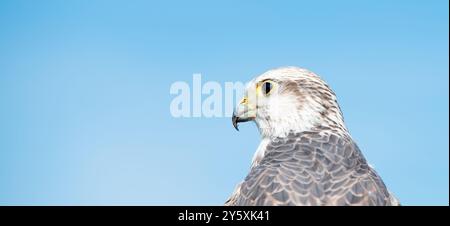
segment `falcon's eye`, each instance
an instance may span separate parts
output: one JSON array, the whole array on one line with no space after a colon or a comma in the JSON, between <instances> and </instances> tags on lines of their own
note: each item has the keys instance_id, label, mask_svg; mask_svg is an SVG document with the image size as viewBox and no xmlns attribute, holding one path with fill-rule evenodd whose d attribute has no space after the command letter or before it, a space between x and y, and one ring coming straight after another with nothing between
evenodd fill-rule
<instances>
[{"instance_id":1,"label":"falcon's eye","mask_svg":"<svg viewBox=\"0 0 450 226\"><path fill-rule=\"evenodd\" d=\"M261 86L261 91L263 94L267 96L268 95L269 95L273 87L273 84L270 82L264 82Z\"/></svg>"}]
</instances>

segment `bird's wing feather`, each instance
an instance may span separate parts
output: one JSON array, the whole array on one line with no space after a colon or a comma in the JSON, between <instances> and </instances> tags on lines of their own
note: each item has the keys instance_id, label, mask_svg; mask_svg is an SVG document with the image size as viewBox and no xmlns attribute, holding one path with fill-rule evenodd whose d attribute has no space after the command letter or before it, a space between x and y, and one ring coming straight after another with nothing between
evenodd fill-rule
<instances>
[{"instance_id":1,"label":"bird's wing feather","mask_svg":"<svg viewBox=\"0 0 450 226\"><path fill-rule=\"evenodd\" d=\"M230 205L388 205L392 204L390 195L381 179L374 170L370 168L359 149L350 138L336 136L332 134L322 135L315 133L303 133L301 134L293 134L284 139L274 140L266 147L265 156L257 166L253 167L248 175L225 204Z\"/></svg>"}]
</instances>

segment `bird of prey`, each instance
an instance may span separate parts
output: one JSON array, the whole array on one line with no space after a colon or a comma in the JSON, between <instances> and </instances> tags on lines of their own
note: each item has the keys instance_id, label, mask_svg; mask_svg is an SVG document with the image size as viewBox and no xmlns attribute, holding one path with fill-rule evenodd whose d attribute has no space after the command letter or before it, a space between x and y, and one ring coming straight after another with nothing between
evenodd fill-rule
<instances>
[{"instance_id":1,"label":"bird of prey","mask_svg":"<svg viewBox=\"0 0 450 226\"><path fill-rule=\"evenodd\" d=\"M285 67L271 70L257 77L248 83L245 91L245 95L234 111L232 118L233 127L237 128L239 122L254 121L259 129L262 138L261 142L254 155L250 171L242 183L240 183L224 205L381 205L400 205L398 201L387 189L381 178L366 160L345 126L342 114L335 95L328 85L318 76L312 72L298 67Z\"/></svg>"}]
</instances>

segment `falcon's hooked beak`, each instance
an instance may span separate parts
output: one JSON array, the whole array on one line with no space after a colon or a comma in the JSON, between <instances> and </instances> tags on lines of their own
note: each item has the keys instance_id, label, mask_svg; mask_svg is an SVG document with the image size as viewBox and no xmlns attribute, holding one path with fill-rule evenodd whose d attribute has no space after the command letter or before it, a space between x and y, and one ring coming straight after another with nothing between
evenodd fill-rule
<instances>
[{"instance_id":1,"label":"falcon's hooked beak","mask_svg":"<svg viewBox=\"0 0 450 226\"><path fill-rule=\"evenodd\" d=\"M248 102L248 98L244 97L240 102L239 104L233 113L232 119L232 123L234 127L237 131L239 131L238 127L238 123L243 122L251 121L255 119L256 115L254 107L251 106Z\"/></svg>"}]
</instances>

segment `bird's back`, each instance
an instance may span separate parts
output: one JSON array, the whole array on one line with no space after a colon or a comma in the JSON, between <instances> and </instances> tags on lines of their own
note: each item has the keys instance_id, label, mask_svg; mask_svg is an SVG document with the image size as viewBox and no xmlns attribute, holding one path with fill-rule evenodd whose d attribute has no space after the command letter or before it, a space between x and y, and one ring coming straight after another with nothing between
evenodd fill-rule
<instances>
[{"instance_id":1,"label":"bird's back","mask_svg":"<svg viewBox=\"0 0 450 226\"><path fill-rule=\"evenodd\" d=\"M389 192L378 174L370 167L357 146L348 135L339 135L330 130L322 130L317 131L292 133L286 137L272 139L265 148L264 156L258 164L253 167L245 179L237 188L225 205L397 205L397 201Z\"/></svg>"}]
</instances>

